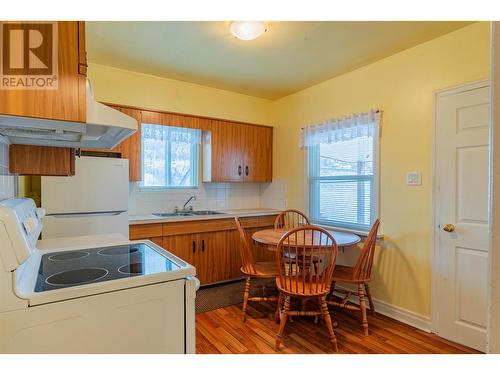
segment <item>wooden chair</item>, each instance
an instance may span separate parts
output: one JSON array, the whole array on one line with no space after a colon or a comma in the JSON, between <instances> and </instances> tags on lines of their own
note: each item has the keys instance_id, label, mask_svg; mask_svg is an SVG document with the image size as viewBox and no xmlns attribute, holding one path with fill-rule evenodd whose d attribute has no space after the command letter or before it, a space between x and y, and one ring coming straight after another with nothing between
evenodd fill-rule
<instances>
[{"instance_id":1,"label":"wooden chair","mask_svg":"<svg viewBox=\"0 0 500 375\"><path fill-rule=\"evenodd\" d=\"M275 229L291 229L306 225L310 225L310 221L306 215L298 210L291 209L281 212L276 218L274 224Z\"/></svg>"},{"instance_id":2,"label":"wooden chair","mask_svg":"<svg viewBox=\"0 0 500 375\"><path fill-rule=\"evenodd\" d=\"M274 261L266 262L255 262L253 254L254 254L253 244L242 226L238 216L235 220L237 228L239 232L241 241L240 252L242 263L241 271L246 277L246 282L244 292L242 313L243 311L243 321L246 321L246 313L248 301L277 301L277 296L264 297L266 296L258 297L250 297L251 281L252 278L264 279L269 278L274 278L276 275L276 266Z\"/></svg>"},{"instance_id":3,"label":"wooden chair","mask_svg":"<svg viewBox=\"0 0 500 375\"><path fill-rule=\"evenodd\" d=\"M278 244L276 258L277 273L276 284L280 293L278 304L280 311L280 324L275 343L276 349L279 349L283 334L288 318L294 316L322 316L326 324L333 350L337 352L337 341L334 333L333 326L326 301L326 297L329 293L338 250L337 244L331 234L319 227L313 226L303 226L291 230L284 235ZM319 302L318 311L290 310L291 298L301 299L315 299ZM284 300L284 308L280 308Z\"/></svg>"},{"instance_id":4,"label":"wooden chair","mask_svg":"<svg viewBox=\"0 0 500 375\"><path fill-rule=\"evenodd\" d=\"M354 267L345 266L341 265L337 265L333 274L333 281L331 291L345 295L340 302L333 300L326 301L330 305L356 311L361 311L362 326L365 336L369 335L366 307L365 296L368 298L371 314L375 315L375 310L369 286L369 282L371 278L371 274L378 229L381 221L378 218L373 225L369 233ZM335 287L337 282L357 285L358 289L357 292ZM350 303L349 299L351 295L357 295L359 299L359 306Z\"/></svg>"}]
</instances>

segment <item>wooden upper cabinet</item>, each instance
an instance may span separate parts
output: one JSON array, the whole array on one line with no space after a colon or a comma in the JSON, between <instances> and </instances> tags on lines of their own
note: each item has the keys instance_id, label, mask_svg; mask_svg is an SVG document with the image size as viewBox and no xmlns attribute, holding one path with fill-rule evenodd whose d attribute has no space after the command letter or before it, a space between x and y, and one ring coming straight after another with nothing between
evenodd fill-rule
<instances>
[{"instance_id":1,"label":"wooden upper cabinet","mask_svg":"<svg viewBox=\"0 0 500 375\"><path fill-rule=\"evenodd\" d=\"M75 156L74 149L69 148L49 147L26 145L21 145L15 144L9 146L9 172L14 174L25 175L63 176L71 176L75 174Z\"/></svg>"},{"instance_id":2,"label":"wooden upper cabinet","mask_svg":"<svg viewBox=\"0 0 500 375\"><path fill-rule=\"evenodd\" d=\"M244 148L245 152L244 163L244 181L251 182L272 182L272 128L269 127L245 125Z\"/></svg>"},{"instance_id":3,"label":"wooden upper cabinet","mask_svg":"<svg viewBox=\"0 0 500 375\"><path fill-rule=\"evenodd\" d=\"M79 74L86 76L87 74L87 69L88 65L87 60L86 46L85 21L78 21L77 25L78 27L78 70Z\"/></svg>"},{"instance_id":4,"label":"wooden upper cabinet","mask_svg":"<svg viewBox=\"0 0 500 375\"><path fill-rule=\"evenodd\" d=\"M225 121L213 121L211 139L211 181L216 182L272 182L272 128L263 126L250 125Z\"/></svg>"},{"instance_id":5,"label":"wooden upper cabinet","mask_svg":"<svg viewBox=\"0 0 500 375\"><path fill-rule=\"evenodd\" d=\"M81 122L86 121L86 87L85 76L86 70L80 69L84 61L84 22L69 21L67 22L57 22L58 36L58 88L54 90L25 90L21 89L9 90L0 90L0 113L9 115Z\"/></svg>"},{"instance_id":6,"label":"wooden upper cabinet","mask_svg":"<svg viewBox=\"0 0 500 375\"><path fill-rule=\"evenodd\" d=\"M112 107L132 117L137 121L138 125L137 131L125 140L119 145L117 147L121 153L122 158L129 159L129 181L141 181L142 177L142 162L141 139L141 111L136 109L117 107Z\"/></svg>"},{"instance_id":7,"label":"wooden upper cabinet","mask_svg":"<svg viewBox=\"0 0 500 375\"><path fill-rule=\"evenodd\" d=\"M242 147L242 140L244 136L244 128L225 121L212 120L211 141L211 181L216 182L239 182L243 181L243 173L245 157Z\"/></svg>"}]
</instances>

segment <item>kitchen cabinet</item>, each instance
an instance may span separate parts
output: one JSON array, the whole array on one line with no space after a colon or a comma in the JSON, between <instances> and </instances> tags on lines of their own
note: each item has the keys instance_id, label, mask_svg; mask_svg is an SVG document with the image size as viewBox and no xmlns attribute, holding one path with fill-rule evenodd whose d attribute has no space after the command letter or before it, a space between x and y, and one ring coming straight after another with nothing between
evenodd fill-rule
<instances>
[{"instance_id":1,"label":"kitchen cabinet","mask_svg":"<svg viewBox=\"0 0 500 375\"><path fill-rule=\"evenodd\" d=\"M19 145L9 145L9 172L13 174L26 175L61 176L71 176L75 174L75 156L74 149L68 148L48 147L25 145Z\"/></svg>"},{"instance_id":2,"label":"kitchen cabinet","mask_svg":"<svg viewBox=\"0 0 500 375\"><path fill-rule=\"evenodd\" d=\"M273 136L272 128L261 126L245 125L244 128L245 134L243 138L244 148L245 152L244 157L244 182L272 182L272 150Z\"/></svg>"},{"instance_id":3,"label":"kitchen cabinet","mask_svg":"<svg viewBox=\"0 0 500 375\"><path fill-rule=\"evenodd\" d=\"M81 122L86 122L86 76L85 31L85 23L76 21L65 21L57 22L58 36L58 84L57 89L36 89L10 89L0 90L0 113L8 115Z\"/></svg>"},{"instance_id":4,"label":"kitchen cabinet","mask_svg":"<svg viewBox=\"0 0 500 375\"><path fill-rule=\"evenodd\" d=\"M146 224L136 224L130 226L130 240L149 239L159 244L159 234L162 234L161 246L187 262L195 266L197 270L197 276L202 284L210 284L242 277L240 270L241 266L240 248L241 241L233 219L229 218L226 219L214 219ZM240 218L250 237L256 231L272 227L276 216L272 215ZM256 261L274 260L274 252L257 247L255 254Z\"/></svg>"},{"instance_id":5,"label":"kitchen cabinet","mask_svg":"<svg viewBox=\"0 0 500 375\"><path fill-rule=\"evenodd\" d=\"M210 152L210 161L209 165L204 166L204 180L214 182L272 182L272 128L264 126L244 124L225 121L214 120L212 124L212 130L210 136L204 138L204 142L209 142L209 147L204 147L205 158ZM210 168L208 174L206 168Z\"/></svg>"},{"instance_id":6,"label":"kitchen cabinet","mask_svg":"<svg viewBox=\"0 0 500 375\"><path fill-rule=\"evenodd\" d=\"M111 150L104 150L111 153L118 154L130 160L130 181L140 181L142 178L141 123L199 129L203 131L203 158L203 182L272 182L272 160L273 128L268 126L255 125L183 114L146 110L135 107L121 106L117 104L104 103L137 119L139 124L137 132L122 143Z\"/></svg>"}]
</instances>

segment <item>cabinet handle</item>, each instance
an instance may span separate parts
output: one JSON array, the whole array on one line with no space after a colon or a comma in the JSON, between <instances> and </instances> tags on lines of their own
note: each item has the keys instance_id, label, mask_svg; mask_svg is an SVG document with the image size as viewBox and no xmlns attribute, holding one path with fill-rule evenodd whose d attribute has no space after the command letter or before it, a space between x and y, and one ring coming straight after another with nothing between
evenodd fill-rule
<instances>
[{"instance_id":1,"label":"cabinet handle","mask_svg":"<svg viewBox=\"0 0 500 375\"><path fill-rule=\"evenodd\" d=\"M202 243L202 252L206 251L205 250L205 242L203 238Z\"/></svg>"},{"instance_id":2,"label":"cabinet handle","mask_svg":"<svg viewBox=\"0 0 500 375\"><path fill-rule=\"evenodd\" d=\"M238 175L241 176L242 174L242 168L240 164L238 167Z\"/></svg>"},{"instance_id":3,"label":"cabinet handle","mask_svg":"<svg viewBox=\"0 0 500 375\"><path fill-rule=\"evenodd\" d=\"M192 245L193 253L197 252L196 251L196 242L194 241L192 241Z\"/></svg>"},{"instance_id":4,"label":"cabinet handle","mask_svg":"<svg viewBox=\"0 0 500 375\"><path fill-rule=\"evenodd\" d=\"M249 174L249 167L247 166L245 166L245 175L248 176Z\"/></svg>"}]
</instances>

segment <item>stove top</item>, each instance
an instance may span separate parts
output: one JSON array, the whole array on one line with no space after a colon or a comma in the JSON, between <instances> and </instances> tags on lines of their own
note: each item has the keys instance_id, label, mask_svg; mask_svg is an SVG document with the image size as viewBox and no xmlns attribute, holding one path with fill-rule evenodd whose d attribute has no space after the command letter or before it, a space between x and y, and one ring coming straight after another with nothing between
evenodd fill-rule
<instances>
[{"instance_id":1,"label":"stove top","mask_svg":"<svg viewBox=\"0 0 500 375\"><path fill-rule=\"evenodd\" d=\"M128 278L177 270L181 267L145 243L134 244L70 251L50 253L42 256L35 286L35 292L39 292L112 280Z\"/></svg>"}]
</instances>

